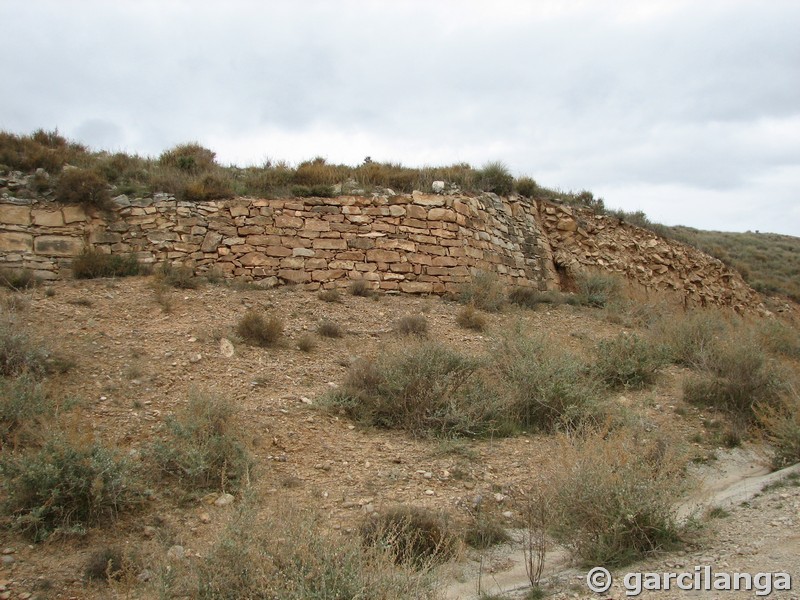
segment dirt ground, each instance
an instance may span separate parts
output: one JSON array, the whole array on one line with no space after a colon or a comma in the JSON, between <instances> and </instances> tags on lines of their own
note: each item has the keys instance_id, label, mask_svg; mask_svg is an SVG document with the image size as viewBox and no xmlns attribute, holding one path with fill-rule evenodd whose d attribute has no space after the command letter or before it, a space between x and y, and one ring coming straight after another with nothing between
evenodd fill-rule
<instances>
[{"instance_id":1,"label":"dirt ground","mask_svg":"<svg viewBox=\"0 0 800 600\"><path fill-rule=\"evenodd\" d=\"M440 298L383 295L375 299L343 295L341 303L322 302L315 293L287 288L268 290L244 289L208 284L196 289L168 291L166 299L155 294L150 277L114 280L69 281L18 293L5 292L2 306L40 342L74 359L75 367L46 381L53 396L78 399L68 416L76 430L135 456L151 441L166 417L186 404L193 389L210 392L230 400L238 409L238 423L256 460L253 485L262 497L319 511L333 528L348 534L370 513L401 502L461 514L477 495L502 497L503 509L514 512L513 501L553 446L548 436L534 435L453 444L412 438L405 434L363 428L318 408L319 398L341 383L351 362L399 339L393 325L401 316L423 314L428 321L429 337L471 353L487 353L501 334L518 325L528 332L537 332L580 354L621 330L599 310L566 305L541 307L535 310L513 308L487 316L488 327L482 334L460 328L455 321L458 305ZM233 509L201 503L187 506L158 491L143 509L123 515L115 525L90 530L85 537L54 540L35 545L5 530L0 533L0 545L6 557L0 569L0 598L106 598L121 593L83 579L83 569L90 554L98 547L111 544L134 547L145 556L161 556L176 542L185 547L188 556L205 554ZM713 523L707 540L678 559L685 565L710 555L716 563L759 571L771 566L795 569L800 552L798 487L772 491ZM677 432L687 439L706 434L707 415L683 404L680 395L682 370L668 367L655 389L621 394L614 400L636 408L649 426ZM233 332L237 320L251 307L282 318L285 338L276 348L259 348L236 342ZM346 331L341 338L316 337L316 348L307 353L296 348L299 337L314 332L321 319L335 321ZM573 581L565 581L558 597L587 596ZM150 598L144 586L124 592L131 598ZM695 442L698 455L714 449ZM225 340L233 340L233 356L228 356ZM153 526L170 535L152 535ZM652 564L659 568L667 565L666 558Z\"/></svg>"}]
</instances>

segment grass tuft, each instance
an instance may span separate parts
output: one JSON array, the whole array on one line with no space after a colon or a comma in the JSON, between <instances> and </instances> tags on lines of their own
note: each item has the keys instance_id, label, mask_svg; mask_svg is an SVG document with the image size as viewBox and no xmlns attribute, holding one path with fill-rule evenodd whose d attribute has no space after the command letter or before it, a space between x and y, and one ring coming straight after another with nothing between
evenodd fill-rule
<instances>
[{"instance_id":1,"label":"grass tuft","mask_svg":"<svg viewBox=\"0 0 800 600\"><path fill-rule=\"evenodd\" d=\"M236 334L246 342L253 345L264 347L275 345L281 338L283 331L283 322L275 316L266 318L258 312L250 309L238 322L236 328Z\"/></svg>"}]
</instances>

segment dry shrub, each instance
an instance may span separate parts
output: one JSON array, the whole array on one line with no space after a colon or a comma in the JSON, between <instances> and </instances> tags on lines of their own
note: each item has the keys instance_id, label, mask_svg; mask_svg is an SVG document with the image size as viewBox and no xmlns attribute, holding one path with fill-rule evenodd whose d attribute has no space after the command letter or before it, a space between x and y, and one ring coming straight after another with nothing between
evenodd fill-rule
<instances>
[{"instance_id":1,"label":"dry shrub","mask_svg":"<svg viewBox=\"0 0 800 600\"><path fill-rule=\"evenodd\" d=\"M180 144L162 153L158 160L159 165L163 167L168 167L191 174L195 174L207 171L212 169L217 165L215 160L216 154L211 150L206 148L195 142Z\"/></svg>"},{"instance_id":2,"label":"dry shrub","mask_svg":"<svg viewBox=\"0 0 800 600\"><path fill-rule=\"evenodd\" d=\"M755 407L759 405L766 407L776 405L787 388L785 376L777 363L767 355L754 338L747 336L736 338L731 337L723 343L716 343L704 359L705 372L686 379L684 386L684 397L687 402L713 407L727 414L737 422L747 424L754 422L756 417Z\"/></svg>"},{"instance_id":3,"label":"dry shrub","mask_svg":"<svg viewBox=\"0 0 800 600\"><path fill-rule=\"evenodd\" d=\"M493 369L505 396L509 413L514 422L520 427L550 432L562 429L574 429L590 423L597 423L605 418L605 410L600 400L603 394L595 381L587 375L587 369L583 363L543 337L530 337L517 330L504 335L492 352Z\"/></svg>"},{"instance_id":4,"label":"dry shrub","mask_svg":"<svg viewBox=\"0 0 800 600\"><path fill-rule=\"evenodd\" d=\"M182 199L191 202L199 202L213 200L233 198L235 194L232 181L230 177L221 172L219 173L211 173L190 179L179 194Z\"/></svg>"},{"instance_id":5,"label":"dry shrub","mask_svg":"<svg viewBox=\"0 0 800 600\"><path fill-rule=\"evenodd\" d=\"M330 407L343 411L349 417L367 424L390 429L402 429L419 436L476 436L507 432L506 417L500 399L489 387L479 373L481 362L437 343L425 341L401 344L382 351L372 360L362 359L352 365L343 384L328 396L327 403Z\"/></svg>"},{"instance_id":6,"label":"dry shrub","mask_svg":"<svg viewBox=\"0 0 800 600\"><path fill-rule=\"evenodd\" d=\"M800 462L800 396L794 386L790 392L774 405L760 405L755 408L756 416L760 425L764 430L765 436L772 448L772 462L775 469L783 468Z\"/></svg>"},{"instance_id":7,"label":"dry shrub","mask_svg":"<svg viewBox=\"0 0 800 600\"><path fill-rule=\"evenodd\" d=\"M621 296L621 281L618 276L603 274L587 274L580 277L577 282L578 286L579 296L581 303L588 306L601 308L612 302L619 300Z\"/></svg>"},{"instance_id":8,"label":"dry shrub","mask_svg":"<svg viewBox=\"0 0 800 600\"><path fill-rule=\"evenodd\" d=\"M105 277L122 277L140 275L144 270L133 254L106 254L95 250L91 248L87 248L72 260L72 266L73 276L77 279L87 279Z\"/></svg>"},{"instance_id":9,"label":"dry shrub","mask_svg":"<svg viewBox=\"0 0 800 600\"><path fill-rule=\"evenodd\" d=\"M25 533L38 542L57 531L64 533L82 532L85 527L105 524L115 520L119 512L136 506L141 498L136 474L131 463L113 451L97 443L86 443L58 432L51 434L42 448L3 456L0 460L0 484L4 493L3 512L9 517L12 527Z\"/></svg>"},{"instance_id":10,"label":"dry shrub","mask_svg":"<svg viewBox=\"0 0 800 600\"><path fill-rule=\"evenodd\" d=\"M0 130L0 164L26 172L41 168L51 173L58 173L66 163L75 164L86 161L89 156L87 149L82 145L70 142L56 131L48 132L40 129L29 135L17 135Z\"/></svg>"},{"instance_id":11,"label":"dry shrub","mask_svg":"<svg viewBox=\"0 0 800 600\"><path fill-rule=\"evenodd\" d=\"M78 204L89 209L108 209L110 205L110 196L108 188L108 182L99 174L95 171L88 169L71 168L62 172L55 189L55 196L58 201L67 204Z\"/></svg>"},{"instance_id":12,"label":"dry shrub","mask_svg":"<svg viewBox=\"0 0 800 600\"><path fill-rule=\"evenodd\" d=\"M42 376L53 370L53 362L49 352L45 348L33 343L25 332L12 322L0 322L0 376L11 377L27 373L36 377Z\"/></svg>"},{"instance_id":13,"label":"dry shrub","mask_svg":"<svg viewBox=\"0 0 800 600\"><path fill-rule=\"evenodd\" d=\"M427 570L416 570L412 566L394 564L387 549L375 546L363 547L356 538L346 537L324 530L322 521L311 513L304 513L283 504L268 506L259 517L254 512L255 501L244 503L208 553L191 567L191 571L179 570L163 581L171 597L177 595L205 600L231 600L265 598L285 600L324 600L358 598L369 600L405 600L409 598L423 600L437 598L432 577Z\"/></svg>"},{"instance_id":14,"label":"dry shrub","mask_svg":"<svg viewBox=\"0 0 800 600\"><path fill-rule=\"evenodd\" d=\"M348 289L349 293L354 296L365 297L372 297L375 293L372 289L368 281L364 279L355 279L349 284Z\"/></svg>"},{"instance_id":15,"label":"dry shrub","mask_svg":"<svg viewBox=\"0 0 800 600\"><path fill-rule=\"evenodd\" d=\"M458 539L451 524L444 514L438 514L424 508L405 505L399 505L380 512L376 518L368 518L361 529L362 537L368 546L377 546L385 550L396 563L422 568L446 561L454 555L458 548Z\"/></svg>"},{"instance_id":16,"label":"dry shrub","mask_svg":"<svg viewBox=\"0 0 800 600\"><path fill-rule=\"evenodd\" d=\"M762 345L771 352L777 354L790 358L800 358L800 331L796 328L776 318L762 320L758 327L758 332Z\"/></svg>"},{"instance_id":17,"label":"dry shrub","mask_svg":"<svg viewBox=\"0 0 800 600\"><path fill-rule=\"evenodd\" d=\"M662 342L666 349L670 360L676 364L693 368L704 368L719 341L727 336L730 330L729 326L722 318L718 312L697 310L690 313L682 318L675 315L670 315L655 324L653 328L653 334Z\"/></svg>"},{"instance_id":18,"label":"dry shrub","mask_svg":"<svg viewBox=\"0 0 800 600\"><path fill-rule=\"evenodd\" d=\"M254 310L249 310L245 314L238 322L236 328L236 333L244 341L253 345L264 347L275 345L281 337L283 332L283 322L278 318L273 316L266 318L260 313Z\"/></svg>"},{"instance_id":19,"label":"dry shrub","mask_svg":"<svg viewBox=\"0 0 800 600\"><path fill-rule=\"evenodd\" d=\"M509 542L511 538L502 521L501 516L497 514L497 511L487 510L481 507L471 515L471 518L464 532L464 540L470 547L478 549L484 549Z\"/></svg>"},{"instance_id":20,"label":"dry shrub","mask_svg":"<svg viewBox=\"0 0 800 600\"><path fill-rule=\"evenodd\" d=\"M644 438L636 431L619 429L615 431L594 431L578 437L561 436L556 462L547 485L551 505L555 512L551 533L584 563L596 566L620 566L657 551L674 547L680 542L681 529L676 519L675 506L684 488L686 458L676 446L663 439Z\"/></svg>"},{"instance_id":21,"label":"dry shrub","mask_svg":"<svg viewBox=\"0 0 800 600\"><path fill-rule=\"evenodd\" d=\"M308 334L304 334L298 339L297 344L298 349L304 352L309 352L313 351L316 346L316 342L313 335Z\"/></svg>"},{"instance_id":22,"label":"dry shrub","mask_svg":"<svg viewBox=\"0 0 800 600\"><path fill-rule=\"evenodd\" d=\"M613 389L626 388L640 389L654 383L658 372L665 362L663 349L648 339L637 335L624 332L614 337L600 342L595 349L592 371L596 378L606 386Z\"/></svg>"},{"instance_id":23,"label":"dry shrub","mask_svg":"<svg viewBox=\"0 0 800 600\"><path fill-rule=\"evenodd\" d=\"M234 423L235 410L227 400L211 395L195 391L190 395L188 405L165 423L159 439L152 444L149 453L162 474L177 481L189 492L208 490L236 491L248 484L252 461Z\"/></svg>"},{"instance_id":24,"label":"dry shrub","mask_svg":"<svg viewBox=\"0 0 800 600\"><path fill-rule=\"evenodd\" d=\"M319 157L309 161L302 162L296 169L293 178L293 183L310 188L316 186L329 186L344 181L347 177L346 173L347 169L339 166L327 164L324 158Z\"/></svg>"},{"instance_id":25,"label":"dry shrub","mask_svg":"<svg viewBox=\"0 0 800 600\"><path fill-rule=\"evenodd\" d=\"M486 327L486 318L477 310L473 304L468 304L460 309L456 316L456 321L459 326L476 331L483 331Z\"/></svg>"},{"instance_id":26,"label":"dry shrub","mask_svg":"<svg viewBox=\"0 0 800 600\"><path fill-rule=\"evenodd\" d=\"M131 574L136 568L135 561L130 552L125 552L116 546L106 546L96 550L91 554L84 567L84 572L86 579L91 580L108 582L121 579L127 574Z\"/></svg>"},{"instance_id":27,"label":"dry shrub","mask_svg":"<svg viewBox=\"0 0 800 600\"><path fill-rule=\"evenodd\" d=\"M472 305L476 308L489 312L497 312L501 310L505 304L506 300L504 283L503 285L497 275L491 272L480 271L473 275L469 282L461 285L459 292L457 296L460 303L467 305Z\"/></svg>"},{"instance_id":28,"label":"dry shrub","mask_svg":"<svg viewBox=\"0 0 800 600\"><path fill-rule=\"evenodd\" d=\"M201 285L202 280L196 276L193 268L181 265L174 265L168 262L164 262L159 267L156 273L157 284L179 289L196 289Z\"/></svg>"},{"instance_id":29,"label":"dry shrub","mask_svg":"<svg viewBox=\"0 0 800 600\"><path fill-rule=\"evenodd\" d=\"M0 286L16 291L28 289L35 287L39 282L30 269L0 268Z\"/></svg>"},{"instance_id":30,"label":"dry shrub","mask_svg":"<svg viewBox=\"0 0 800 600\"><path fill-rule=\"evenodd\" d=\"M342 337L343 333L342 328L336 323L328 319L324 319L318 323L317 332L321 337L338 338Z\"/></svg>"},{"instance_id":31,"label":"dry shrub","mask_svg":"<svg viewBox=\"0 0 800 600\"><path fill-rule=\"evenodd\" d=\"M23 445L31 438L35 437L35 433L40 426L43 418L50 417L55 413L56 405L46 394L40 383L28 374L24 374L15 379L0 378L0 448L7 446L16 447Z\"/></svg>"},{"instance_id":32,"label":"dry shrub","mask_svg":"<svg viewBox=\"0 0 800 600\"><path fill-rule=\"evenodd\" d=\"M337 289L333 288L334 289L324 290L319 292L318 297L321 301L332 303L338 303L342 302L342 298L340 293Z\"/></svg>"},{"instance_id":33,"label":"dry shrub","mask_svg":"<svg viewBox=\"0 0 800 600\"><path fill-rule=\"evenodd\" d=\"M407 315L400 318L396 323L395 328L398 333L405 335L414 335L423 336L427 335L428 329L427 319L422 315Z\"/></svg>"}]
</instances>

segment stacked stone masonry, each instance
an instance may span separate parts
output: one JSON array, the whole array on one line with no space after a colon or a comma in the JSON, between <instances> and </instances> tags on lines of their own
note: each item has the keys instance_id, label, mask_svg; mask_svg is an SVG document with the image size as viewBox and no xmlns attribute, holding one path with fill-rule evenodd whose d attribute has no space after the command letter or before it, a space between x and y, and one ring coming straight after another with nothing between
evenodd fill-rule
<instances>
[{"instance_id":1,"label":"stacked stone masonry","mask_svg":"<svg viewBox=\"0 0 800 600\"><path fill-rule=\"evenodd\" d=\"M478 271L492 271L509 284L550 290L566 287L565 279L590 270L615 271L646 288L679 291L694 304L750 305L758 299L741 278L718 261L698 251L612 219L559 205L513 197L424 194L416 191L412 195L287 199L244 199L190 203L160 193L146 198L117 197L111 214L87 214L81 207L6 197L0 201L0 265L29 269L42 279L68 278L71 259L90 246L103 253L134 253L140 262L152 264L165 261L191 266L200 274L213 269L225 277L242 277L265 285L298 284L308 289L344 287L353 279L367 279L375 289L416 293L451 293Z\"/></svg>"}]
</instances>

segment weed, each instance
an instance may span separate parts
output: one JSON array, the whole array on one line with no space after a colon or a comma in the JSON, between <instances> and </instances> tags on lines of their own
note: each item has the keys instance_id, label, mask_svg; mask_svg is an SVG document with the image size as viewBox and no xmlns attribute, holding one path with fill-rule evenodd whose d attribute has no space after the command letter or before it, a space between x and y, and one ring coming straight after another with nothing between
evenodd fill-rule
<instances>
[{"instance_id":1,"label":"weed","mask_svg":"<svg viewBox=\"0 0 800 600\"><path fill-rule=\"evenodd\" d=\"M212 151L195 142L192 142L178 145L162 153L158 160L159 165L176 169L192 174L196 174L211 170L216 166L216 154Z\"/></svg>"},{"instance_id":2,"label":"weed","mask_svg":"<svg viewBox=\"0 0 800 600\"><path fill-rule=\"evenodd\" d=\"M190 202L198 202L221 199L233 198L235 194L231 181L227 176L221 173L209 173L189 180L178 195L184 200Z\"/></svg>"},{"instance_id":3,"label":"weed","mask_svg":"<svg viewBox=\"0 0 800 600\"><path fill-rule=\"evenodd\" d=\"M505 164L498 161L487 163L478 173L478 186L485 191L495 193L502 196L508 195L513 190L514 184L514 179Z\"/></svg>"},{"instance_id":4,"label":"weed","mask_svg":"<svg viewBox=\"0 0 800 600\"><path fill-rule=\"evenodd\" d=\"M481 510L473 515L464 533L464 541L471 547L478 549L485 549L497 545L507 543L511 539L506 529L500 521L495 513Z\"/></svg>"},{"instance_id":5,"label":"weed","mask_svg":"<svg viewBox=\"0 0 800 600\"><path fill-rule=\"evenodd\" d=\"M483 331L486 327L486 318L477 310L473 304L468 304L460 309L456 316L456 321L459 326L476 331Z\"/></svg>"},{"instance_id":6,"label":"weed","mask_svg":"<svg viewBox=\"0 0 800 600\"><path fill-rule=\"evenodd\" d=\"M161 472L166 476L176 480L189 492L208 490L236 491L248 484L252 461L234 426L234 410L230 403L212 395L195 391L190 395L188 405L175 416L167 421L158 440L153 443L149 452Z\"/></svg>"},{"instance_id":7,"label":"weed","mask_svg":"<svg viewBox=\"0 0 800 600\"><path fill-rule=\"evenodd\" d=\"M343 334L342 328L336 323L327 319L323 319L318 325L317 332L321 337L336 338L340 338Z\"/></svg>"},{"instance_id":8,"label":"weed","mask_svg":"<svg viewBox=\"0 0 800 600\"><path fill-rule=\"evenodd\" d=\"M165 285L171 287L179 289L195 289L199 287L201 283L200 278L196 277L194 271L191 267L179 265L177 266L167 262L163 262L157 270L156 274L156 278Z\"/></svg>"},{"instance_id":9,"label":"weed","mask_svg":"<svg viewBox=\"0 0 800 600\"><path fill-rule=\"evenodd\" d=\"M592 307L604 307L609 303L619 299L621 291L621 283L619 278L611 275L601 274L589 274L581 277L577 281L579 293L582 303Z\"/></svg>"},{"instance_id":10,"label":"weed","mask_svg":"<svg viewBox=\"0 0 800 600\"><path fill-rule=\"evenodd\" d=\"M782 397L780 401L774 404L765 404L756 406L755 410L758 421L764 430L766 436L772 447L773 452L772 461L774 468L779 469L800 462L800 396L794 388L790 393Z\"/></svg>"},{"instance_id":11,"label":"weed","mask_svg":"<svg viewBox=\"0 0 800 600\"><path fill-rule=\"evenodd\" d=\"M55 411L55 406L45 393L40 384L26 373L15 379L0 378L0 447L9 446L16 447L34 432L40 424L40 418L52 415Z\"/></svg>"},{"instance_id":12,"label":"weed","mask_svg":"<svg viewBox=\"0 0 800 600\"><path fill-rule=\"evenodd\" d=\"M109 581L121 578L129 560L118 547L106 546L93 552L86 563L84 570L85 577L90 580Z\"/></svg>"},{"instance_id":13,"label":"weed","mask_svg":"<svg viewBox=\"0 0 800 600\"><path fill-rule=\"evenodd\" d=\"M777 319L764 319L760 325L758 331L761 342L765 348L771 352L785 356L789 358L800 358L800 332L795 328Z\"/></svg>"},{"instance_id":14,"label":"weed","mask_svg":"<svg viewBox=\"0 0 800 600\"><path fill-rule=\"evenodd\" d=\"M501 310L506 302L505 287L494 273L484 271L480 271L472 276L470 281L462 285L458 294L458 299L461 304L472 305L476 308L489 312L497 312Z\"/></svg>"},{"instance_id":15,"label":"weed","mask_svg":"<svg viewBox=\"0 0 800 600\"><path fill-rule=\"evenodd\" d=\"M364 540L370 546L378 546L386 551L397 563L423 567L448 560L454 555L457 549L457 539L448 520L444 516L419 507L400 505L381 512L377 518L371 518L362 526L361 533Z\"/></svg>"},{"instance_id":16,"label":"weed","mask_svg":"<svg viewBox=\"0 0 800 600\"><path fill-rule=\"evenodd\" d=\"M258 312L250 309L238 322L236 328L236 332L244 341L253 345L264 347L275 345L281 337L283 332L283 322L278 318L273 316L266 318Z\"/></svg>"},{"instance_id":17,"label":"weed","mask_svg":"<svg viewBox=\"0 0 800 600\"><path fill-rule=\"evenodd\" d=\"M103 524L114 520L119 511L136 505L140 498L137 481L132 465L112 451L96 443L89 444L72 441L63 434L58 433L51 436L41 449L3 456L0 460L0 484L4 489L5 500L2 509L10 518L13 527L29 535L36 541L41 541L56 531L67 532L82 531L84 527Z\"/></svg>"},{"instance_id":18,"label":"weed","mask_svg":"<svg viewBox=\"0 0 800 600\"><path fill-rule=\"evenodd\" d=\"M25 333L12 323L0 323L0 376L11 377L26 373L36 376L41 376L53 370L52 358L46 349L33 344Z\"/></svg>"},{"instance_id":19,"label":"weed","mask_svg":"<svg viewBox=\"0 0 800 600\"><path fill-rule=\"evenodd\" d=\"M514 188L519 194L528 198L534 198L539 188L539 187L535 180L529 177L519 177L514 183Z\"/></svg>"},{"instance_id":20,"label":"weed","mask_svg":"<svg viewBox=\"0 0 800 600\"><path fill-rule=\"evenodd\" d=\"M396 323L395 328L398 333L405 335L414 335L423 336L427 335L428 327L427 319L422 315L407 315L400 318Z\"/></svg>"},{"instance_id":21,"label":"weed","mask_svg":"<svg viewBox=\"0 0 800 600\"><path fill-rule=\"evenodd\" d=\"M143 271L135 256L130 254L107 254L88 247L79 255L74 258L72 262L73 276L77 279L87 279L103 277L122 277L140 275Z\"/></svg>"},{"instance_id":22,"label":"weed","mask_svg":"<svg viewBox=\"0 0 800 600\"><path fill-rule=\"evenodd\" d=\"M717 519L728 518L731 514L730 512L721 507L715 507L709 510L707 514L707 518L712 519Z\"/></svg>"},{"instance_id":23,"label":"weed","mask_svg":"<svg viewBox=\"0 0 800 600\"><path fill-rule=\"evenodd\" d=\"M707 311L695 311L683 318L677 318L672 315L657 323L654 328L656 335L663 340L670 360L676 364L694 368L704 368L720 339L726 335L729 328L718 314Z\"/></svg>"}]
</instances>

